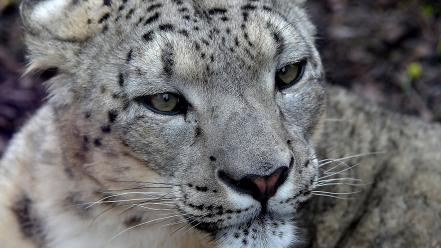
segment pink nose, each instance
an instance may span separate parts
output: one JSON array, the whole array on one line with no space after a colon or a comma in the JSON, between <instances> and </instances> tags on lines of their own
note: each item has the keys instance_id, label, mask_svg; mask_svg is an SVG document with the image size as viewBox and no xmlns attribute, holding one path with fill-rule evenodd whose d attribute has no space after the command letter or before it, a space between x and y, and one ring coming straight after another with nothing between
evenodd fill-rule
<instances>
[{"instance_id":1,"label":"pink nose","mask_svg":"<svg viewBox=\"0 0 441 248\"><path fill-rule=\"evenodd\" d=\"M223 171L219 171L219 178L232 188L241 193L245 193L251 195L255 199L263 204L267 202L269 198L270 198L276 194L277 190L286 180L288 176L289 172L289 168L284 166L275 170L272 174L265 176L252 175L248 175L239 180L235 180L233 179Z\"/></svg>"}]
</instances>

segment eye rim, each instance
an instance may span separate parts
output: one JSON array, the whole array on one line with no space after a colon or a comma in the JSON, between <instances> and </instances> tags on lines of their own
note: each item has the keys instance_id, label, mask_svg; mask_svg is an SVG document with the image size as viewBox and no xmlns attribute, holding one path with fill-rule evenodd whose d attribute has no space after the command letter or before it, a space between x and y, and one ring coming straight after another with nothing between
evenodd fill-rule
<instances>
[{"instance_id":1,"label":"eye rim","mask_svg":"<svg viewBox=\"0 0 441 248\"><path fill-rule=\"evenodd\" d=\"M186 114L187 110L188 110L189 104L182 95L176 93L170 92L162 92L164 93L159 93L151 95L140 96L135 98L136 103L137 102L144 107L157 114L169 116L174 116L184 114ZM155 96L162 95L166 95L164 94L168 94L173 96L177 98L178 102L175 108L171 111L163 111L158 109L153 106L152 100Z\"/></svg>"},{"instance_id":2,"label":"eye rim","mask_svg":"<svg viewBox=\"0 0 441 248\"><path fill-rule=\"evenodd\" d=\"M275 84L278 89L279 90L283 90L291 87L298 83L303 77L306 70L307 60L306 58L296 62L292 63L288 63L276 71L275 76ZM289 65L298 65L299 67L299 72L296 78L293 80L288 84L284 83L278 76L278 74L281 70L287 66L291 66Z\"/></svg>"}]
</instances>

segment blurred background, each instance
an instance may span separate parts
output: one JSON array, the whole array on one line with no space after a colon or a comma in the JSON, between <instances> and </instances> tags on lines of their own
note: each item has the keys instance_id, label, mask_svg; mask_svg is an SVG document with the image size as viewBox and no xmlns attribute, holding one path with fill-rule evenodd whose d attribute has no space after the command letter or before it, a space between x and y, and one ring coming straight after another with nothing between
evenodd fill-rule
<instances>
[{"instance_id":1,"label":"blurred background","mask_svg":"<svg viewBox=\"0 0 441 248\"><path fill-rule=\"evenodd\" d=\"M441 122L441 0L308 0L308 8L314 22L318 28L317 43L322 55L329 83L342 86L392 111L417 116L427 121ZM44 76L22 76L26 62L23 41L23 31L18 13L18 0L0 0L0 155L2 154L7 143L12 136L45 100L46 93L42 84Z\"/></svg>"}]
</instances>

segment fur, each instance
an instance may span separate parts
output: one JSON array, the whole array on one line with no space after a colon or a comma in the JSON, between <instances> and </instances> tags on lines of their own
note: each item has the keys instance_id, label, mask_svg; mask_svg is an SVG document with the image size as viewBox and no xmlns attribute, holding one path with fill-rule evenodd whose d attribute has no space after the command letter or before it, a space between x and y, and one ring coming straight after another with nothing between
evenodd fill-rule
<instances>
[{"instance_id":1,"label":"fur","mask_svg":"<svg viewBox=\"0 0 441 248\"><path fill-rule=\"evenodd\" d=\"M22 243L32 247L131 247L290 247L299 240L295 219L297 210L310 196L318 175L314 138L318 135L325 102L324 75L319 54L314 45L314 29L302 7L304 1L234 0L223 1L195 0L171 0L155 1L133 0L45 1L25 0L21 8L30 54L29 72L57 69L58 74L47 82L51 98L14 139L1 162L2 176L0 215L6 215L8 230L0 240L8 248ZM280 167L290 168L286 181L268 201L267 210L249 195L238 192L220 179L219 172L225 172L236 180L252 175L266 176ZM183 96L191 104L185 115L162 115L148 109L139 101L142 97L170 91ZM282 90L275 88L274 76L277 70L288 64L307 60L304 76L295 86ZM31 231L25 233L24 222L32 222Z\"/></svg>"}]
</instances>

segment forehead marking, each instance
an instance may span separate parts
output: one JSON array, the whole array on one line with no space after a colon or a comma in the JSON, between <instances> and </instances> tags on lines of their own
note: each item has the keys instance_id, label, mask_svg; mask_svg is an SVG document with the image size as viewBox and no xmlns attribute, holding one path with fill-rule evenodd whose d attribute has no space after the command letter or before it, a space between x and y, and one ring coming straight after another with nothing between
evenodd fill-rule
<instances>
[{"instance_id":1,"label":"forehead marking","mask_svg":"<svg viewBox=\"0 0 441 248\"><path fill-rule=\"evenodd\" d=\"M156 12L144 22L144 25L147 25L154 22L158 20L160 16L160 13L158 12Z\"/></svg>"},{"instance_id":2,"label":"forehead marking","mask_svg":"<svg viewBox=\"0 0 441 248\"><path fill-rule=\"evenodd\" d=\"M163 31L167 32L172 31L174 30L174 26L172 24L168 23L167 24L163 24L159 25L159 29L162 31Z\"/></svg>"},{"instance_id":3,"label":"forehead marking","mask_svg":"<svg viewBox=\"0 0 441 248\"><path fill-rule=\"evenodd\" d=\"M163 5L160 3L156 4L154 4L147 8L147 12L151 12L162 7Z\"/></svg>"},{"instance_id":4,"label":"forehead marking","mask_svg":"<svg viewBox=\"0 0 441 248\"><path fill-rule=\"evenodd\" d=\"M162 51L162 56L161 58L163 66L163 70L166 76L170 77L172 75L175 63L174 58L174 51L172 46L169 42Z\"/></svg>"},{"instance_id":5,"label":"forehead marking","mask_svg":"<svg viewBox=\"0 0 441 248\"><path fill-rule=\"evenodd\" d=\"M154 31L153 33L153 31L149 31L142 36L144 40L148 42L149 41L153 40Z\"/></svg>"}]
</instances>

